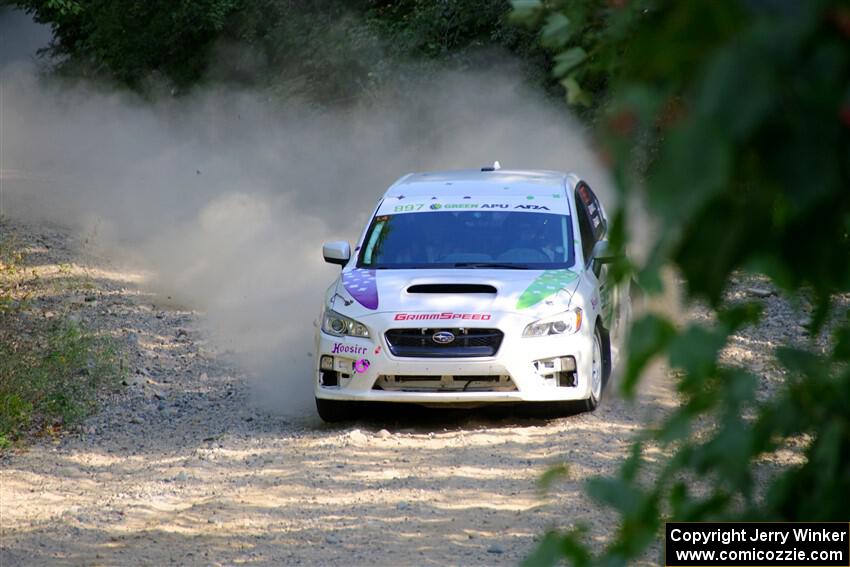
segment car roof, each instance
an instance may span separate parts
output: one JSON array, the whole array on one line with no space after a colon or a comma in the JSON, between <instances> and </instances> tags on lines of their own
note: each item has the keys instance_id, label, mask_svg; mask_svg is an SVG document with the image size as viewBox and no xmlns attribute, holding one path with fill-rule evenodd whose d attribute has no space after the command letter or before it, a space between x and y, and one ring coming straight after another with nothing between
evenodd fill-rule
<instances>
[{"instance_id":1,"label":"car roof","mask_svg":"<svg viewBox=\"0 0 850 567\"><path fill-rule=\"evenodd\" d=\"M576 184L580 179L575 175L557 171L539 170L499 170L464 170L412 173L404 176L394 183L385 193L384 198L404 196L409 197L485 196L504 195L518 196L523 195L549 195L555 192L563 194L565 188Z\"/></svg>"}]
</instances>

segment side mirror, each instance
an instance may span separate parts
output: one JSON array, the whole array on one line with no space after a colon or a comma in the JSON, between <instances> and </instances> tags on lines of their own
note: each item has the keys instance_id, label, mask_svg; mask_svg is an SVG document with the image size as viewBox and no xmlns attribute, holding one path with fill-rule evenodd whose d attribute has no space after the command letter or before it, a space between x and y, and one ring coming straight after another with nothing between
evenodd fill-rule
<instances>
[{"instance_id":1,"label":"side mirror","mask_svg":"<svg viewBox=\"0 0 850 567\"><path fill-rule=\"evenodd\" d=\"M609 241L605 239L596 242L590 254L590 259L600 264L604 264L613 262L616 259L617 255L609 246Z\"/></svg>"},{"instance_id":2,"label":"side mirror","mask_svg":"<svg viewBox=\"0 0 850 567\"><path fill-rule=\"evenodd\" d=\"M343 241L326 242L323 246L323 257L326 262L343 266L347 264L351 256L350 243Z\"/></svg>"}]
</instances>

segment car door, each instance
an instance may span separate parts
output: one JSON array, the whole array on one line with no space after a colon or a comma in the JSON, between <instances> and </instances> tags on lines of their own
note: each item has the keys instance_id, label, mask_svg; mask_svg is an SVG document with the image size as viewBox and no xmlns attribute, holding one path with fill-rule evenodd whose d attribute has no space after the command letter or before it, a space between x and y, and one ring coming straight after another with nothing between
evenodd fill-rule
<instances>
[{"instance_id":1,"label":"car door","mask_svg":"<svg viewBox=\"0 0 850 567\"><path fill-rule=\"evenodd\" d=\"M591 298L591 303L602 315L603 322L606 328L611 328L616 307L616 298L607 284L608 267L593 261L590 257L594 246L597 242L605 237L607 230L607 220L597 197L586 182L581 181L576 187L575 194L576 207L581 235L583 255L586 265L586 275L594 285L595 291Z\"/></svg>"}]
</instances>

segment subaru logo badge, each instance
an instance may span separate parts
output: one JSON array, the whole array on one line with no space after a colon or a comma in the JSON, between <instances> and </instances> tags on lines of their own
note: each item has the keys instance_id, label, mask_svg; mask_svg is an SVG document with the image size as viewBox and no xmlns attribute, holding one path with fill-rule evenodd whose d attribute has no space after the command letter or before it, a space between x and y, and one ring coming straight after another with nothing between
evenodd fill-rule
<instances>
[{"instance_id":1,"label":"subaru logo badge","mask_svg":"<svg viewBox=\"0 0 850 567\"><path fill-rule=\"evenodd\" d=\"M433 342L440 344L448 344L452 343L455 339L455 335L451 332L447 331L440 331L433 334L432 337Z\"/></svg>"}]
</instances>

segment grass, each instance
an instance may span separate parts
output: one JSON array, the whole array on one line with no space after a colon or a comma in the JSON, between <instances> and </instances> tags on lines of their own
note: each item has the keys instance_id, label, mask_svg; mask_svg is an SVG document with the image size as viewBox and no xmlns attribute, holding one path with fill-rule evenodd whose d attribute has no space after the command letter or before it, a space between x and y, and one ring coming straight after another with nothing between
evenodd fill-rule
<instances>
[{"instance_id":1,"label":"grass","mask_svg":"<svg viewBox=\"0 0 850 567\"><path fill-rule=\"evenodd\" d=\"M121 355L112 339L100 336L83 325L63 315L50 320L32 315L28 299L34 288L48 284L24 268L25 258L12 237L0 235L0 450L39 434L54 433L80 422L97 408L98 394L102 389L116 385L120 379L123 367ZM26 286L20 285L26 277Z\"/></svg>"},{"instance_id":2,"label":"grass","mask_svg":"<svg viewBox=\"0 0 850 567\"><path fill-rule=\"evenodd\" d=\"M20 265L23 260L23 255L18 249L17 244L13 236L0 234L0 316L10 312L15 308L16 304L13 294L12 285L21 270Z\"/></svg>"}]
</instances>

